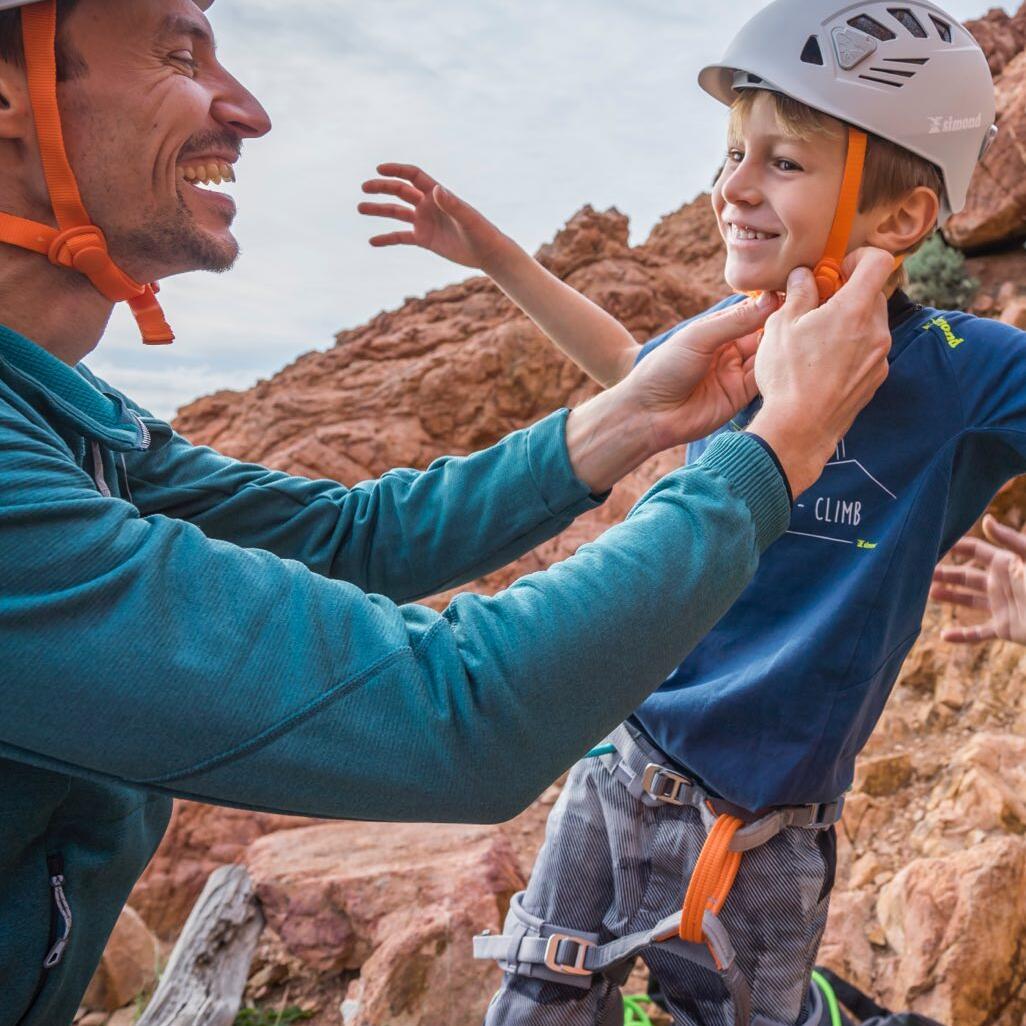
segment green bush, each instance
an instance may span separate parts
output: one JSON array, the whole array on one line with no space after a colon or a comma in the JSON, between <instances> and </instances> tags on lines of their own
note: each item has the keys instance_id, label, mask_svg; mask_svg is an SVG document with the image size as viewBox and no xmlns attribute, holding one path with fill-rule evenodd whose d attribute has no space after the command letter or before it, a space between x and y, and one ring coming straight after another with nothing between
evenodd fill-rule
<instances>
[{"instance_id":1,"label":"green bush","mask_svg":"<svg viewBox=\"0 0 1026 1026\"><path fill-rule=\"evenodd\" d=\"M947 245L940 233L936 232L923 245L920 249L904 262L911 282L906 290L912 300L941 309L966 309L979 287L979 282L968 275L965 266L965 258L960 251Z\"/></svg>"},{"instance_id":2,"label":"green bush","mask_svg":"<svg viewBox=\"0 0 1026 1026\"><path fill-rule=\"evenodd\" d=\"M297 1007L292 1006L275 1010L252 1008L244 1008L238 1014L234 1026L292 1026L296 1023L313 1017L313 1013L304 1011Z\"/></svg>"}]
</instances>

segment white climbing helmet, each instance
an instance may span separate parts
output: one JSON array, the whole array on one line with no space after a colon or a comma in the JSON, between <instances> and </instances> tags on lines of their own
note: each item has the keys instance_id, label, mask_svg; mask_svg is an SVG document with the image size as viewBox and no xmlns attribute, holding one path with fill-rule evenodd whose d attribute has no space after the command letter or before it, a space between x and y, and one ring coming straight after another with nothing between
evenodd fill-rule
<instances>
[{"instance_id":1,"label":"white climbing helmet","mask_svg":"<svg viewBox=\"0 0 1026 1026\"><path fill-rule=\"evenodd\" d=\"M773 0L741 27L720 63L704 67L699 76L699 85L723 104L732 105L739 89L760 88L781 92L815 109L895 143L937 165L943 177L945 195L941 197L941 219L964 208L972 171L996 136L994 88L987 61L978 43L958 21L928 0L897 0L839 5L838 0Z\"/></svg>"}]
</instances>

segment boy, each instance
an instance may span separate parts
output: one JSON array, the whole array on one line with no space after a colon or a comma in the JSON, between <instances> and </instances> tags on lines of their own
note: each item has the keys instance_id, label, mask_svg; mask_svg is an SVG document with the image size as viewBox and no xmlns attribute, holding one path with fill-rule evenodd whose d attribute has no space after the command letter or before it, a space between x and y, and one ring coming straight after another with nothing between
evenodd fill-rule
<instances>
[{"instance_id":1,"label":"boy","mask_svg":"<svg viewBox=\"0 0 1026 1026\"><path fill-rule=\"evenodd\" d=\"M693 653L603 746L575 767L548 823L546 840L526 892L515 901L503 937L481 938L477 954L496 958L508 973L488 1012L488 1024L608 1024L622 1020L618 985L638 952L656 973L678 1024L815 1023L822 1011L808 987L833 885L836 823L857 755L873 729L905 656L918 633L935 563L970 526L1002 483L1026 468L1026 351L1021 333L1004 325L914 305L900 290L897 269L888 290L893 344L889 379L853 426L817 485L795 500L790 532L768 551L751 586ZM722 63L702 70L700 85L730 108L729 148L711 200L727 247L725 278L735 291L782 290L793 267L815 265L822 298L836 290L846 253L869 244L901 257L919 246L943 217L962 208L974 166L993 137L994 97L987 61L967 30L927 0L843 6L835 0L774 0L741 29ZM362 211L408 221L414 230L377 236L373 244L414 243L488 272L564 351L602 384L612 384L673 331L641 348L621 325L543 271L485 220L414 167L386 164L364 190L404 198L414 209L369 202Z\"/></svg>"}]
</instances>

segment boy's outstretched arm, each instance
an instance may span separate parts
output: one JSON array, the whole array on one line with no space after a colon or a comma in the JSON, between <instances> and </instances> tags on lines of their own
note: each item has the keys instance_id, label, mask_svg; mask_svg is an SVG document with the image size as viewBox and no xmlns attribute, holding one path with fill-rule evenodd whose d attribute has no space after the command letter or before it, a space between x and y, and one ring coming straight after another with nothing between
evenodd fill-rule
<instances>
[{"instance_id":1,"label":"boy's outstretched arm","mask_svg":"<svg viewBox=\"0 0 1026 1026\"><path fill-rule=\"evenodd\" d=\"M364 193L389 196L403 202L361 202L357 208L361 214L390 218L411 225L411 229L376 235L370 241L372 246L417 245L457 263L484 271L568 357L605 388L619 382L631 371L640 347L628 330L608 313L546 270L510 238L467 203L450 193L417 166L388 162L376 168L383 177L364 182Z\"/></svg>"}]
</instances>

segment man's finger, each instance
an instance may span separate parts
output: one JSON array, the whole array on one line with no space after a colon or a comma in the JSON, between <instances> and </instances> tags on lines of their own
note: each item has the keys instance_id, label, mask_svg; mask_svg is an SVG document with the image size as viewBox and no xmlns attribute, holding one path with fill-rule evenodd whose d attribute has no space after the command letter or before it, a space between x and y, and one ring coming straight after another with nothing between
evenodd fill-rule
<instances>
[{"instance_id":1,"label":"man's finger","mask_svg":"<svg viewBox=\"0 0 1026 1026\"><path fill-rule=\"evenodd\" d=\"M774 292L764 292L757 298L750 298L742 302L734 304L688 325L674 336L678 344L686 344L692 351L711 356L725 344L732 342L756 332L776 309L779 302Z\"/></svg>"},{"instance_id":2,"label":"man's finger","mask_svg":"<svg viewBox=\"0 0 1026 1026\"><path fill-rule=\"evenodd\" d=\"M889 252L873 247L863 247L850 255L854 258L851 275L835 296L828 300L825 306L829 306L842 297L846 299L857 298L872 300L884 290L887 282L894 270L894 258Z\"/></svg>"},{"instance_id":3,"label":"man's finger","mask_svg":"<svg viewBox=\"0 0 1026 1026\"><path fill-rule=\"evenodd\" d=\"M786 296L782 311L784 316L794 320L815 309L819 304L818 289L812 271L805 267L799 267L792 270L788 277Z\"/></svg>"},{"instance_id":4,"label":"man's finger","mask_svg":"<svg viewBox=\"0 0 1026 1026\"><path fill-rule=\"evenodd\" d=\"M945 629L942 633L942 639L950 643L961 644L973 644L998 639L998 634L996 628L991 622L983 625L972 627L962 627Z\"/></svg>"},{"instance_id":5,"label":"man's finger","mask_svg":"<svg viewBox=\"0 0 1026 1026\"><path fill-rule=\"evenodd\" d=\"M966 536L958 541L952 549L951 554L974 561L985 568L990 566L994 559L1002 550L987 542L972 536Z\"/></svg>"},{"instance_id":6,"label":"man's finger","mask_svg":"<svg viewBox=\"0 0 1026 1026\"><path fill-rule=\"evenodd\" d=\"M983 522L983 531L986 538L993 543L1008 550L1021 558L1026 559L1026 538L1021 533L998 521L992 515L987 515Z\"/></svg>"}]
</instances>

